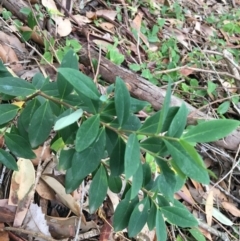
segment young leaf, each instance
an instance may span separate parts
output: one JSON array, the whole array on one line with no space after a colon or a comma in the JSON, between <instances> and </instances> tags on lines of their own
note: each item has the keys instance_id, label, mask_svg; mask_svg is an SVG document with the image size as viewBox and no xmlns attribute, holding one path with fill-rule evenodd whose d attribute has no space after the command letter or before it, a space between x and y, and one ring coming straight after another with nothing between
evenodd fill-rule
<instances>
[{"instance_id":1,"label":"young leaf","mask_svg":"<svg viewBox=\"0 0 240 241\"><path fill-rule=\"evenodd\" d=\"M128 119L130 115L130 95L128 90L123 80L118 77L116 78L115 87L115 99L114 97L116 111L118 119L119 125L121 126L125 125L124 124Z\"/></svg>"},{"instance_id":2,"label":"young leaf","mask_svg":"<svg viewBox=\"0 0 240 241\"><path fill-rule=\"evenodd\" d=\"M68 68L59 68L58 71L74 88L74 89L78 91L89 98L94 100L98 100L100 96L100 95L96 86L92 80L92 79L82 73L81 72L74 69Z\"/></svg>"},{"instance_id":3,"label":"young leaf","mask_svg":"<svg viewBox=\"0 0 240 241\"><path fill-rule=\"evenodd\" d=\"M0 162L8 168L12 170L18 171L16 170L18 170L18 167L15 160L12 155L9 154L9 153L2 149L0 149Z\"/></svg>"},{"instance_id":4,"label":"young leaf","mask_svg":"<svg viewBox=\"0 0 240 241\"><path fill-rule=\"evenodd\" d=\"M56 131L64 128L72 124L78 120L82 115L83 114L83 110L81 109L80 109L76 110L76 111L72 113L67 116L61 118L57 120L54 126L54 130Z\"/></svg>"},{"instance_id":5,"label":"young leaf","mask_svg":"<svg viewBox=\"0 0 240 241\"><path fill-rule=\"evenodd\" d=\"M76 139L75 147L78 152L80 152L84 150L92 144L98 135L98 132L100 123L100 119L99 115L95 115L83 122L83 123L79 128L77 132Z\"/></svg>"},{"instance_id":6,"label":"young leaf","mask_svg":"<svg viewBox=\"0 0 240 241\"><path fill-rule=\"evenodd\" d=\"M35 148L44 142L48 137L50 133L53 123L53 116L52 111L50 107L49 101L45 101L45 103L40 106L33 115L29 125L29 129L28 131L30 143L33 148Z\"/></svg>"},{"instance_id":7,"label":"young leaf","mask_svg":"<svg viewBox=\"0 0 240 241\"><path fill-rule=\"evenodd\" d=\"M58 72L57 81L57 85L60 97L62 99L70 94L73 90L73 86L67 81L65 77L64 77L59 73ZM63 58L60 68L69 68L73 69L78 70L78 62L77 57L73 50L69 50L65 56Z\"/></svg>"},{"instance_id":8,"label":"young leaf","mask_svg":"<svg viewBox=\"0 0 240 241\"><path fill-rule=\"evenodd\" d=\"M0 85L0 93L2 93L13 96L27 96L32 94L37 91L36 90L34 86L30 83L22 79L14 77L3 77L5 78L1 78Z\"/></svg>"},{"instance_id":9,"label":"young leaf","mask_svg":"<svg viewBox=\"0 0 240 241\"><path fill-rule=\"evenodd\" d=\"M128 226L129 219L134 208L138 202L138 199L136 198L130 201L129 199L130 193L130 191L128 191L129 195L126 194L125 199L120 202L117 207L114 214L113 221L114 230L117 232L122 230Z\"/></svg>"},{"instance_id":10,"label":"young leaf","mask_svg":"<svg viewBox=\"0 0 240 241\"><path fill-rule=\"evenodd\" d=\"M36 156L31 147L28 141L26 141L23 137L16 134L12 134L6 133L4 136L5 141L7 146L9 149L15 156L24 158L28 159L32 159L36 158Z\"/></svg>"},{"instance_id":11,"label":"young leaf","mask_svg":"<svg viewBox=\"0 0 240 241\"><path fill-rule=\"evenodd\" d=\"M1 104L0 107L0 125L4 124L12 120L16 115L19 109L19 107L15 105L9 104Z\"/></svg>"},{"instance_id":12,"label":"young leaf","mask_svg":"<svg viewBox=\"0 0 240 241\"><path fill-rule=\"evenodd\" d=\"M169 136L173 137L177 137L177 138L181 136L185 128L187 121L188 110L185 104L182 104L178 111L174 117L172 121L168 131L166 135Z\"/></svg>"},{"instance_id":13,"label":"young leaf","mask_svg":"<svg viewBox=\"0 0 240 241\"><path fill-rule=\"evenodd\" d=\"M166 225L162 215L162 212L158 209L157 208L156 219L156 230L157 240L162 241L168 240L167 239L167 234Z\"/></svg>"},{"instance_id":14,"label":"young leaf","mask_svg":"<svg viewBox=\"0 0 240 241\"><path fill-rule=\"evenodd\" d=\"M166 207L161 207L161 210L165 218L166 218L169 223L177 225L184 228L186 227L190 227L197 226L198 224L198 222L194 217L187 209L183 209L178 207L170 206L164 206Z\"/></svg>"},{"instance_id":15,"label":"young leaf","mask_svg":"<svg viewBox=\"0 0 240 241\"><path fill-rule=\"evenodd\" d=\"M145 197L143 200L136 205L131 215L129 222L128 229L128 233L129 237L133 237L137 235L142 229L147 221L148 215L148 213L150 206L148 197Z\"/></svg>"},{"instance_id":16,"label":"young leaf","mask_svg":"<svg viewBox=\"0 0 240 241\"><path fill-rule=\"evenodd\" d=\"M225 119L222 119L218 120L212 120L204 122L203 122L192 128L185 134L184 134L182 138L187 141L190 142L196 142L200 143L211 142L218 140L228 135L229 134L239 126L240 122L235 120Z\"/></svg>"},{"instance_id":17,"label":"young leaf","mask_svg":"<svg viewBox=\"0 0 240 241\"><path fill-rule=\"evenodd\" d=\"M169 151L173 158L173 161L184 174L197 181L200 182L207 184L209 183L209 178L208 173L206 168L204 168L202 164L200 164L198 159L196 159L192 158L180 143L179 143L175 141L168 141L164 140L165 143Z\"/></svg>"},{"instance_id":18,"label":"young leaf","mask_svg":"<svg viewBox=\"0 0 240 241\"><path fill-rule=\"evenodd\" d=\"M93 178L89 191L89 209L90 213L94 213L97 209L102 203L105 197L107 192L108 186L107 174L105 169L101 164L97 172Z\"/></svg>"},{"instance_id":19,"label":"young leaf","mask_svg":"<svg viewBox=\"0 0 240 241\"><path fill-rule=\"evenodd\" d=\"M128 179L135 174L141 162L140 159L140 147L137 136L135 134L131 134L128 138L128 140L126 146L124 160L124 170L126 179Z\"/></svg>"},{"instance_id":20,"label":"young leaf","mask_svg":"<svg viewBox=\"0 0 240 241\"><path fill-rule=\"evenodd\" d=\"M72 162L72 174L74 177L74 182L80 184L80 183L87 175L95 170L98 166L104 154L105 146L106 142L105 129L103 128L99 130L99 134L93 143L87 148L81 152L76 152L73 157ZM68 184L71 186L65 186L69 193L70 192L75 189L72 189L71 183Z\"/></svg>"},{"instance_id":21,"label":"young leaf","mask_svg":"<svg viewBox=\"0 0 240 241\"><path fill-rule=\"evenodd\" d=\"M141 189L143 181L143 175L142 164L140 164L137 170L133 176L132 177L132 185L130 199L131 200L137 196L140 189Z\"/></svg>"},{"instance_id":22,"label":"young leaf","mask_svg":"<svg viewBox=\"0 0 240 241\"><path fill-rule=\"evenodd\" d=\"M120 136L119 138L118 136L118 140L110 156L110 165L111 175L113 176L117 176L122 174L124 170L124 156L126 144L125 143Z\"/></svg>"}]
</instances>

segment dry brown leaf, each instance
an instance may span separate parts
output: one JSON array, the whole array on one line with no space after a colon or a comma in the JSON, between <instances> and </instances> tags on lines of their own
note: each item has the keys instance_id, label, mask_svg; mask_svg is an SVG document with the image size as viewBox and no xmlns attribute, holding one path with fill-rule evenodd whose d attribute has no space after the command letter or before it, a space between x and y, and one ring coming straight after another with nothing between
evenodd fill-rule
<instances>
[{"instance_id":1,"label":"dry brown leaf","mask_svg":"<svg viewBox=\"0 0 240 241\"><path fill-rule=\"evenodd\" d=\"M27 159L20 158L17 163L18 167L18 171L14 171L12 176L10 190L9 199L8 204L10 205L17 206L16 216L15 217L13 226L17 227L21 226L24 219L26 215L28 210L28 206L29 206L34 194L33 189L35 182L35 171L33 165L31 161Z\"/></svg>"},{"instance_id":2,"label":"dry brown leaf","mask_svg":"<svg viewBox=\"0 0 240 241\"><path fill-rule=\"evenodd\" d=\"M74 19L75 18L79 25L85 25L86 23L90 23L93 21L91 20L87 17L77 14L78 15L73 15Z\"/></svg>"},{"instance_id":3,"label":"dry brown leaf","mask_svg":"<svg viewBox=\"0 0 240 241\"><path fill-rule=\"evenodd\" d=\"M78 218L74 216L69 218L67 218L51 217L46 215L45 217L47 221L51 235L56 239L61 239L75 236L75 232L78 221ZM81 229L80 233L82 232L84 233L90 230L90 229L97 228L97 224L92 221L91 221L84 223L83 221L81 224Z\"/></svg>"},{"instance_id":4,"label":"dry brown leaf","mask_svg":"<svg viewBox=\"0 0 240 241\"><path fill-rule=\"evenodd\" d=\"M93 20L97 19L97 17L96 12L95 12L90 11L86 12L86 17L89 19Z\"/></svg>"},{"instance_id":5,"label":"dry brown leaf","mask_svg":"<svg viewBox=\"0 0 240 241\"><path fill-rule=\"evenodd\" d=\"M54 1L52 0L42 0L42 5L46 8L51 12L52 12L51 17L55 22L58 35L62 37L66 36L70 34L72 30L72 26L70 21L68 18L64 18L60 12L58 10Z\"/></svg>"},{"instance_id":6,"label":"dry brown leaf","mask_svg":"<svg viewBox=\"0 0 240 241\"><path fill-rule=\"evenodd\" d=\"M37 185L36 190L39 195L43 198L49 200L55 200L55 193L44 181L40 179Z\"/></svg>"},{"instance_id":7,"label":"dry brown leaf","mask_svg":"<svg viewBox=\"0 0 240 241\"><path fill-rule=\"evenodd\" d=\"M111 20L114 21L117 14L117 11L104 9L102 10L98 10L96 11L96 15L99 17L106 17Z\"/></svg>"},{"instance_id":8,"label":"dry brown leaf","mask_svg":"<svg viewBox=\"0 0 240 241\"><path fill-rule=\"evenodd\" d=\"M222 205L224 209L225 209L229 212L234 216L236 217L240 217L240 211L233 203L227 202L223 201L225 202L221 202Z\"/></svg>"},{"instance_id":9,"label":"dry brown leaf","mask_svg":"<svg viewBox=\"0 0 240 241\"><path fill-rule=\"evenodd\" d=\"M35 166L38 165L40 159L42 160L40 161L45 161L51 159L51 153L50 146L47 146L44 151L43 155L41 156L43 149L43 148L44 147L40 146L36 149L32 151L36 154L36 158L31 160L32 162Z\"/></svg>"},{"instance_id":10,"label":"dry brown leaf","mask_svg":"<svg viewBox=\"0 0 240 241\"><path fill-rule=\"evenodd\" d=\"M43 175L41 177L47 184L50 187L55 191L58 198L63 204L69 208L72 212L78 216L80 216L80 209L79 205L70 194L66 194L64 186L59 183L55 178L49 176Z\"/></svg>"},{"instance_id":11,"label":"dry brown leaf","mask_svg":"<svg viewBox=\"0 0 240 241\"><path fill-rule=\"evenodd\" d=\"M104 30L113 34L114 34L114 25L110 23L106 22L102 22L102 24L101 22L99 26Z\"/></svg>"},{"instance_id":12,"label":"dry brown leaf","mask_svg":"<svg viewBox=\"0 0 240 241\"><path fill-rule=\"evenodd\" d=\"M198 227L200 232L209 240L212 241L212 238L210 233L206 230L200 227Z\"/></svg>"},{"instance_id":13,"label":"dry brown leaf","mask_svg":"<svg viewBox=\"0 0 240 241\"><path fill-rule=\"evenodd\" d=\"M212 219L213 205L213 191L210 190L208 193L206 201L205 208L207 223L210 227L212 223Z\"/></svg>"},{"instance_id":14,"label":"dry brown leaf","mask_svg":"<svg viewBox=\"0 0 240 241\"><path fill-rule=\"evenodd\" d=\"M24 32L30 32L28 31L32 32L31 35L31 39L35 42L41 45L42 46L44 46L44 39L37 33L36 28L33 30L27 26L22 26L21 25L20 30Z\"/></svg>"},{"instance_id":15,"label":"dry brown leaf","mask_svg":"<svg viewBox=\"0 0 240 241\"><path fill-rule=\"evenodd\" d=\"M3 241L9 241L9 237L8 232L3 230L3 231L0 232L0 240ZM6 226L5 225L4 223L0 223L0 229L2 229Z\"/></svg>"}]
</instances>

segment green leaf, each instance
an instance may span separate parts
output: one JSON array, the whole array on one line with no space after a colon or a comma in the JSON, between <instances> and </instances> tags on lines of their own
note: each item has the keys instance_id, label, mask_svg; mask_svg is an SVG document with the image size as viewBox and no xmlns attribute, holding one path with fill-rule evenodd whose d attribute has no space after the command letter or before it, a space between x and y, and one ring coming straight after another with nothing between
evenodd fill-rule
<instances>
[{"instance_id":1,"label":"green leaf","mask_svg":"<svg viewBox=\"0 0 240 241\"><path fill-rule=\"evenodd\" d=\"M128 90L124 82L121 78L117 77L116 79L115 86L115 99L114 97L116 111L118 119L119 125L121 126L125 125L124 124L128 119L130 115L130 95Z\"/></svg>"},{"instance_id":2,"label":"green leaf","mask_svg":"<svg viewBox=\"0 0 240 241\"><path fill-rule=\"evenodd\" d=\"M66 96L68 96L73 90L73 86L67 81L65 77L64 77L59 73L58 72L57 80L57 84L60 97L62 99ZM73 50L69 50L65 56L63 58L60 68L69 68L73 69L78 70L78 62L77 57Z\"/></svg>"},{"instance_id":3,"label":"green leaf","mask_svg":"<svg viewBox=\"0 0 240 241\"><path fill-rule=\"evenodd\" d=\"M83 123L79 128L77 132L76 139L75 147L78 152L80 152L84 150L92 144L97 137L100 123L100 119L99 115L96 115L91 117L85 121Z\"/></svg>"},{"instance_id":4,"label":"green leaf","mask_svg":"<svg viewBox=\"0 0 240 241\"><path fill-rule=\"evenodd\" d=\"M7 146L9 149L15 156L24 158L28 159L32 159L36 158L36 156L31 147L28 141L26 141L23 137L16 134L12 134L6 133L4 136L5 141Z\"/></svg>"},{"instance_id":5,"label":"green leaf","mask_svg":"<svg viewBox=\"0 0 240 241\"><path fill-rule=\"evenodd\" d=\"M69 169L72 165L72 160L74 153L75 155L75 150L73 149L70 149L66 150L61 150L60 154L59 159L58 169L61 170L65 170Z\"/></svg>"},{"instance_id":6,"label":"green leaf","mask_svg":"<svg viewBox=\"0 0 240 241\"><path fill-rule=\"evenodd\" d=\"M58 71L74 88L74 89L78 91L89 98L94 100L98 100L100 96L100 95L96 86L92 80L92 79L80 72L74 69L68 68L59 68Z\"/></svg>"},{"instance_id":7,"label":"green leaf","mask_svg":"<svg viewBox=\"0 0 240 241\"><path fill-rule=\"evenodd\" d=\"M143 170L143 187L144 187L151 181L152 177L151 169L149 164L145 162L142 166Z\"/></svg>"},{"instance_id":8,"label":"green leaf","mask_svg":"<svg viewBox=\"0 0 240 241\"><path fill-rule=\"evenodd\" d=\"M203 164L200 164L199 156L196 155L197 158L193 158L191 153L190 155L187 150L178 142L174 141L168 141L164 140L165 143L169 151L173 158L172 162L185 174L191 178L199 182L206 184L210 183L209 182L209 178L208 173L206 168L204 168Z\"/></svg>"},{"instance_id":9,"label":"green leaf","mask_svg":"<svg viewBox=\"0 0 240 241\"><path fill-rule=\"evenodd\" d=\"M128 191L129 195L126 195L124 200L121 201L118 205L114 213L113 222L114 230L117 232L122 230L128 226L129 219L134 208L138 202L138 199L136 198L130 201L129 198L130 194L130 190Z\"/></svg>"},{"instance_id":10,"label":"green leaf","mask_svg":"<svg viewBox=\"0 0 240 241\"><path fill-rule=\"evenodd\" d=\"M156 219L156 230L157 240L162 241L168 240L167 239L167 234L166 225L162 215L162 212L158 209L157 208Z\"/></svg>"},{"instance_id":11,"label":"green leaf","mask_svg":"<svg viewBox=\"0 0 240 241\"><path fill-rule=\"evenodd\" d=\"M135 237L142 229L147 221L148 215L148 213L150 206L148 197L145 197L143 200L136 205L132 213L129 221L128 230L128 236L131 237Z\"/></svg>"},{"instance_id":12,"label":"green leaf","mask_svg":"<svg viewBox=\"0 0 240 241\"><path fill-rule=\"evenodd\" d=\"M1 60L0 61L0 74L1 78L6 77L12 77L12 75L5 66Z\"/></svg>"},{"instance_id":13,"label":"green leaf","mask_svg":"<svg viewBox=\"0 0 240 241\"><path fill-rule=\"evenodd\" d=\"M219 114L225 114L228 110L230 106L230 101L224 101L223 103L218 106L217 111Z\"/></svg>"},{"instance_id":14,"label":"green leaf","mask_svg":"<svg viewBox=\"0 0 240 241\"><path fill-rule=\"evenodd\" d=\"M150 231L154 229L156 226L156 218L157 210L156 205L153 201L149 202L151 203L150 211L148 217L147 224Z\"/></svg>"},{"instance_id":15,"label":"green leaf","mask_svg":"<svg viewBox=\"0 0 240 241\"><path fill-rule=\"evenodd\" d=\"M172 200L173 200L174 190L175 192L176 180L175 173L170 169L167 163L159 159L156 159L161 171L159 176L157 178L158 182L158 186L159 190L167 199Z\"/></svg>"},{"instance_id":16,"label":"green leaf","mask_svg":"<svg viewBox=\"0 0 240 241\"><path fill-rule=\"evenodd\" d=\"M194 238L198 241L206 241L205 237L204 236L199 230L200 229L194 228L190 229L189 231Z\"/></svg>"},{"instance_id":17,"label":"green leaf","mask_svg":"<svg viewBox=\"0 0 240 241\"><path fill-rule=\"evenodd\" d=\"M30 83L22 79L14 77L3 77L5 78L1 78L0 85L0 92L8 95L17 96L27 96L32 94L37 91L36 90L34 86Z\"/></svg>"},{"instance_id":18,"label":"green leaf","mask_svg":"<svg viewBox=\"0 0 240 241\"><path fill-rule=\"evenodd\" d=\"M105 169L101 164L97 172L93 178L92 182L90 186L89 193L89 209L90 213L94 213L101 204L102 204L107 192L108 186L107 174Z\"/></svg>"},{"instance_id":19,"label":"green leaf","mask_svg":"<svg viewBox=\"0 0 240 241\"><path fill-rule=\"evenodd\" d=\"M140 147L137 136L135 134L131 134L128 138L128 140L126 146L124 160L124 170L126 179L128 179L135 174L141 162L140 159Z\"/></svg>"},{"instance_id":20,"label":"green leaf","mask_svg":"<svg viewBox=\"0 0 240 241\"><path fill-rule=\"evenodd\" d=\"M106 128L106 148L109 156L111 156L111 154L115 146L118 141L118 136L116 132L108 128Z\"/></svg>"},{"instance_id":21,"label":"green leaf","mask_svg":"<svg viewBox=\"0 0 240 241\"><path fill-rule=\"evenodd\" d=\"M118 136L118 140L113 150L112 151L110 158L110 165L111 175L116 176L118 176L122 174L124 170L124 156L126 144L125 143L120 136L119 138Z\"/></svg>"},{"instance_id":22,"label":"green leaf","mask_svg":"<svg viewBox=\"0 0 240 241\"><path fill-rule=\"evenodd\" d=\"M188 130L189 131L185 134L184 134L182 138L187 141L190 142L196 142L200 143L211 142L218 140L228 135L229 134L238 127L240 122L235 120L225 119L221 119L219 120L212 120L204 122L201 123Z\"/></svg>"},{"instance_id":23,"label":"green leaf","mask_svg":"<svg viewBox=\"0 0 240 241\"><path fill-rule=\"evenodd\" d=\"M168 151L165 144L161 138L157 137L150 137L140 143L141 148L142 148L148 152L151 152L156 154L158 153L162 156L164 156L168 154Z\"/></svg>"},{"instance_id":24,"label":"green leaf","mask_svg":"<svg viewBox=\"0 0 240 241\"><path fill-rule=\"evenodd\" d=\"M7 152L2 149L0 149L0 162L8 168L12 170L18 171L16 170L18 170L18 165L17 167L16 161L13 157L12 155L11 155Z\"/></svg>"},{"instance_id":25,"label":"green leaf","mask_svg":"<svg viewBox=\"0 0 240 241\"><path fill-rule=\"evenodd\" d=\"M32 147L32 148L36 148L46 140L50 134L53 123L53 116L52 111L50 107L49 101L47 101L37 109L33 115L29 125L29 129L28 131L30 143Z\"/></svg>"},{"instance_id":26,"label":"green leaf","mask_svg":"<svg viewBox=\"0 0 240 241\"><path fill-rule=\"evenodd\" d=\"M164 216L167 220L169 223L177 225L177 226L185 228L186 227L190 227L197 226L198 224L198 222L194 217L187 209L183 209L178 207L170 206L164 206L166 207L161 207L161 210Z\"/></svg>"},{"instance_id":27,"label":"green leaf","mask_svg":"<svg viewBox=\"0 0 240 241\"><path fill-rule=\"evenodd\" d=\"M73 181L66 186L66 189L68 193L74 190L74 187L77 187L86 176L97 168L104 154L105 146L106 142L105 129L103 128L99 130L99 134L98 136L92 144L87 148L81 152L76 152L73 157L72 162L72 169Z\"/></svg>"},{"instance_id":28,"label":"green leaf","mask_svg":"<svg viewBox=\"0 0 240 241\"><path fill-rule=\"evenodd\" d=\"M112 192L116 193L120 193L120 192L122 188L122 181L120 177L118 176L114 177L110 175L108 181L109 179L109 188Z\"/></svg>"},{"instance_id":29,"label":"green leaf","mask_svg":"<svg viewBox=\"0 0 240 241\"><path fill-rule=\"evenodd\" d=\"M166 135L166 136L177 137L177 138L181 136L185 128L187 121L188 110L185 104L182 104L178 111L174 117L172 121L168 131Z\"/></svg>"},{"instance_id":30,"label":"green leaf","mask_svg":"<svg viewBox=\"0 0 240 241\"><path fill-rule=\"evenodd\" d=\"M15 105L9 104L1 104L0 107L0 125L4 124L12 120L16 115L19 109L19 107Z\"/></svg>"},{"instance_id":31,"label":"green leaf","mask_svg":"<svg viewBox=\"0 0 240 241\"><path fill-rule=\"evenodd\" d=\"M132 177L132 185L130 198L131 200L137 196L140 189L141 189L143 181L143 173L142 164L140 164L137 170L133 176Z\"/></svg>"},{"instance_id":32,"label":"green leaf","mask_svg":"<svg viewBox=\"0 0 240 241\"><path fill-rule=\"evenodd\" d=\"M58 97L59 95L59 93L57 87L57 83L55 82L49 82L49 78L48 80L47 78L40 90L45 94L49 96Z\"/></svg>"},{"instance_id":33,"label":"green leaf","mask_svg":"<svg viewBox=\"0 0 240 241\"><path fill-rule=\"evenodd\" d=\"M150 104L149 102L140 100L130 97L130 102L131 100L130 104L131 102L130 110L132 113L136 113L140 111L146 107L151 105Z\"/></svg>"},{"instance_id":34,"label":"green leaf","mask_svg":"<svg viewBox=\"0 0 240 241\"><path fill-rule=\"evenodd\" d=\"M77 110L67 116L61 118L57 120L54 126L54 130L56 131L64 128L74 123L82 116L83 112L82 108Z\"/></svg>"}]
</instances>

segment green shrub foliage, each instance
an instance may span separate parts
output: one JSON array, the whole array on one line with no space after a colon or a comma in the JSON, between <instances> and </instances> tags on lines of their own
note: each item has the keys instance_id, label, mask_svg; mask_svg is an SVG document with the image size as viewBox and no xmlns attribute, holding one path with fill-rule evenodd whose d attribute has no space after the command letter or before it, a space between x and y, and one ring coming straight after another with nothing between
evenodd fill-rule
<instances>
[{"instance_id":1,"label":"green shrub foliage","mask_svg":"<svg viewBox=\"0 0 240 241\"><path fill-rule=\"evenodd\" d=\"M1 63L0 68L0 96L2 100L0 107L0 119L1 131L4 136L6 149L0 149L0 161L10 169L17 170L16 159L20 157L32 159L36 156L32 150L43 144L48 138L52 137L52 148L59 157L59 168L66 170L66 177L65 186L68 193L76 189L90 173L93 178L89 192L89 198L90 212L95 212L106 196L108 187L114 192L119 192L122 187L122 179L126 180L127 184L121 200L115 211L113 222L115 230L119 231L127 227L130 237L136 236L147 222L149 229L156 228L158 240L167 240L166 222L186 228L199 225L197 221L187 209L181 203L174 199L174 193L178 191L189 177L204 184L209 184L209 177L208 172L201 157L194 148L197 143L214 141L227 135L239 125L239 121L231 120L215 120L203 122L186 130L188 110L184 104L179 107L170 107L171 89L169 84L162 108L143 122L135 115L149 103L132 98L123 80L117 77L115 85L109 87L106 95L101 95L92 79L77 70L77 58L73 52L69 52L64 58L59 69L56 82L51 82L38 73L30 83L22 79L11 76ZM21 100L25 103L20 109L12 100ZM153 166L157 167L158 175L152 175ZM152 157L151 162L144 162L146 155ZM140 200L138 195L141 190L142 196Z\"/></svg>"}]
</instances>

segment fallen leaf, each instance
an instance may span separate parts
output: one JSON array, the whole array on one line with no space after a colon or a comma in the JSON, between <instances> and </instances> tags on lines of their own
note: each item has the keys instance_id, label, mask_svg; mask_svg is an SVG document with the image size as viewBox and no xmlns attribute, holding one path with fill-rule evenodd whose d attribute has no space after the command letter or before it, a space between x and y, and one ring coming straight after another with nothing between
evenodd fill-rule
<instances>
[{"instance_id":1,"label":"fallen leaf","mask_svg":"<svg viewBox=\"0 0 240 241\"><path fill-rule=\"evenodd\" d=\"M232 215L236 217L240 217L240 210L232 203L224 201L225 202L221 202L221 204L223 207L225 209L232 214Z\"/></svg>"},{"instance_id":2,"label":"fallen leaf","mask_svg":"<svg viewBox=\"0 0 240 241\"><path fill-rule=\"evenodd\" d=\"M213 191L210 190L208 193L205 205L205 208L207 223L210 227L212 223L212 219L213 205Z\"/></svg>"}]
</instances>

